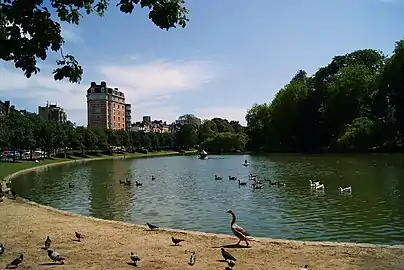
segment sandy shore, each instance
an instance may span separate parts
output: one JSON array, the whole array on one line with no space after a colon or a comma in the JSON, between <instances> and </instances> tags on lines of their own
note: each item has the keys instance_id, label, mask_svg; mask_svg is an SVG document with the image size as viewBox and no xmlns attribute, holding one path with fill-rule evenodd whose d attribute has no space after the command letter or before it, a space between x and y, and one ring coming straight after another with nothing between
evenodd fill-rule
<instances>
[{"instance_id":1,"label":"sandy shore","mask_svg":"<svg viewBox=\"0 0 404 270\"><path fill-rule=\"evenodd\" d=\"M141 261L136 269L225 269L226 264L221 261L220 247L235 244L237 240L232 236L170 230L147 231L145 227L114 221L106 221L88 217L84 217L32 203L21 199L13 200L5 199L0 205L0 242L5 243L6 251L0 258L0 268L4 268L11 259L21 253L26 257L18 269L134 269L129 263L129 252L133 251L141 257ZM252 248L242 248L226 247L237 259L236 269L245 270L298 269L305 264L309 265L309 269L370 269L404 269L404 246L377 246L365 244L323 243L279 240L258 238L252 243ZM52 248L66 257L66 265L52 265L45 251L41 249L47 234L53 239ZM196 251L197 261L194 266L188 266L189 251ZM181 246L171 246L171 236L182 238L186 240ZM86 236L81 242L73 241L75 230Z\"/></svg>"},{"instance_id":2,"label":"sandy shore","mask_svg":"<svg viewBox=\"0 0 404 270\"><path fill-rule=\"evenodd\" d=\"M62 269L130 269L134 267L127 264L130 251L136 252L142 259L137 269L225 269L225 263L217 261L221 259L220 246L236 243L234 237L230 236L168 230L147 231L144 227L112 221L105 221L76 215L21 201L6 200L0 203L0 242L6 243L7 250L0 258L0 267L4 267L7 262L20 253L25 254L25 260L19 269L57 268ZM235 269L299 269L301 265L308 264L311 269L404 269L404 247L386 247L367 245L354 245L289 241L281 240L258 239L252 243L252 248L227 248L238 259ZM40 249L47 235L53 240L52 247L66 257L66 264L62 266L58 265L41 265L50 263L44 251ZM188 251L195 251L197 255L197 262L193 267L186 265L189 257ZM181 246L171 246L171 236L182 238L186 240ZM82 233L87 237L80 242L73 241L75 231Z\"/></svg>"}]
</instances>

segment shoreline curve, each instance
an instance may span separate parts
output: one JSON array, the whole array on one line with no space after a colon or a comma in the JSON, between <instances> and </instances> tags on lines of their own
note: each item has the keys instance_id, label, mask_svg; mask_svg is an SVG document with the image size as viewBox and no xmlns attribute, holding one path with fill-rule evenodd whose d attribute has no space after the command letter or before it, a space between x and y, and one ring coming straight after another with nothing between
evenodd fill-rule
<instances>
[{"instance_id":1,"label":"shoreline curve","mask_svg":"<svg viewBox=\"0 0 404 270\"><path fill-rule=\"evenodd\" d=\"M403 254L404 250L404 245L384 245L365 243L333 242L327 241L309 241L267 238L258 237L251 243L253 248L248 249L249 253L254 250L254 246L259 246L260 251L268 249L268 256L275 247L286 250L288 249L315 250L322 253L326 250L334 250L330 259L335 255L336 250L361 250L361 252L368 250L372 253L375 249L379 251L383 250L387 257L380 259L385 261L388 257L400 265L400 270L404 265L404 260L403 256L397 257L398 253ZM102 226L110 226L116 229L132 229L138 232L145 231L146 226L120 221L102 219L90 216L86 216L44 205L19 197L17 201L7 200L6 206L12 206L27 213L36 208L36 212L41 213L45 216L51 214L60 219L77 219L77 222L88 222L95 223L95 228ZM4 181L12 181L15 177L35 171L40 171L50 167L76 163L86 163L100 160L117 159L126 159L149 158L180 155L177 153L168 153L154 156L145 154L134 157L126 156L120 156L93 158L58 162L38 166L18 171L6 176ZM198 239L207 242L220 242L223 244L237 242L234 236L225 234L221 234L165 228L161 228L155 232L151 232L154 236L165 235L180 235ZM280 265L275 269L291 269L288 267L284 268L283 264L288 263L288 260L275 263ZM183 269L187 267L170 266L168 264L166 269ZM338 264L337 268L330 268L325 265L320 269L336 269L344 265ZM355 255L348 251L340 251L349 255L350 260ZM265 265L261 268L259 268L255 259L254 269L265 269ZM362 264L359 268L348 268L351 269L364 269ZM207 266L211 267L216 264L209 265L199 268L202 269ZM274 265L273 258L269 261ZM139 235L144 237L144 232ZM153 267L145 269L157 269ZM359 251L356 255L360 257ZM84 269L79 267L74 269ZM117 267L113 269L122 269ZM389 269L397 269L395 268L386 268ZM264 261L260 257L260 261ZM380 268L380 261L378 265Z\"/></svg>"}]
</instances>

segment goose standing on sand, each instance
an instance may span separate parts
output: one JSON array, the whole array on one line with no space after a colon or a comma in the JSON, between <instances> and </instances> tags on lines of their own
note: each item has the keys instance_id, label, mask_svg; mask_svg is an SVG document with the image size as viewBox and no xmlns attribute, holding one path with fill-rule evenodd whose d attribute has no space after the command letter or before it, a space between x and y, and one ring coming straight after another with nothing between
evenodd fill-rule
<instances>
[{"instance_id":1,"label":"goose standing on sand","mask_svg":"<svg viewBox=\"0 0 404 270\"><path fill-rule=\"evenodd\" d=\"M240 242L243 241L245 242L248 247L249 245L248 240L252 240L252 238L245 229L239 226L235 223L236 221L236 216L233 210L229 210L226 212L232 215L231 228L231 229L233 233L239 240L240 241L236 244L240 246Z\"/></svg>"}]
</instances>

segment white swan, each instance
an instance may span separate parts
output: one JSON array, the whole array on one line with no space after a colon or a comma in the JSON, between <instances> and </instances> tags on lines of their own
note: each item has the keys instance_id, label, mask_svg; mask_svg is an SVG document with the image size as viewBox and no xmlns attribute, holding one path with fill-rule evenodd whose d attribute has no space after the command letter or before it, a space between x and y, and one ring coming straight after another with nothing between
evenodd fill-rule
<instances>
[{"instance_id":1,"label":"white swan","mask_svg":"<svg viewBox=\"0 0 404 270\"><path fill-rule=\"evenodd\" d=\"M310 186L312 187L316 187L320 185L320 182L318 181L314 182L311 180L309 180Z\"/></svg>"},{"instance_id":2,"label":"white swan","mask_svg":"<svg viewBox=\"0 0 404 270\"><path fill-rule=\"evenodd\" d=\"M325 187L324 184L322 184L315 186L316 191L317 190L321 190L319 189L324 190Z\"/></svg>"},{"instance_id":3,"label":"white swan","mask_svg":"<svg viewBox=\"0 0 404 270\"><path fill-rule=\"evenodd\" d=\"M346 193L351 193L352 192L352 188L350 186L348 187L344 187L346 188L339 187L341 193L348 192Z\"/></svg>"}]
</instances>

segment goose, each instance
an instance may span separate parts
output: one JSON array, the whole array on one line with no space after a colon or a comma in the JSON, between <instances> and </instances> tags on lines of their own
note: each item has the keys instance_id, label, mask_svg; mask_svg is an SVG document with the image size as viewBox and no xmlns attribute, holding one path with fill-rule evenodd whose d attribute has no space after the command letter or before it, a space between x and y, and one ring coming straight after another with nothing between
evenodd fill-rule
<instances>
[{"instance_id":1,"label":"goose","mask_svg":"<svg viewBox=\"0 0 404 270\"><path fill-rule=\"evenodd\" d=\"M229 180L236 180L238 179L234 176L229 176Z\"/></svg>"},{"instance_id":2,"label":"goose","mask_svg":"<svg viewBox=\"0 0 404 270\"><path fill-rule=\"evenodd\" d=\"M214 178L215 176L215 180L222 180L223 178L219 176L215 175Z\"/></svg>"},{"instance_id":3,"label":"goose","mask_svg":"<svg viewBox=\"0 0 404 270\"><path fill-rule=\"evenodd\" d=\"M119 180L120 185L121 184L125 184L127 182L124 180Z\"/></svg>"},{"instance_id":4,"label":"goose","mask_svg":"<svg viewBox=\"0 0 404 270\"><path fill-rule=\"evenodd\" d=\"M69 184L69 188L74 188L76 186L74 184L70 183Z\"/></svg>"},{"instance_id":5,"label":"goose","mask_svg":"<svg viewBox=\"0 0 404 270\"><path fill-rule=\"evenodd\" d=\"M309 180L310 185L311 187L315 187L321 185L319 181L314 182L311 180Z\"/></svg>"},{"instance_id":6,"label":"goose","mask_svg":"<svg viewBox=\"0 0 404 270\"><path fill-rule=\"evenodd\" d=\"M248 247L249 245L249 244L248 240L252 240L252 238L249 234L245 229L241 227L236 224L236 216L233 210L229 210L226 212L232 215L231 228L231 229L233 233L239 240L240 241L236 244L240 246L240 242L243 241L245 242Z\"/></svg>"},{"instance_id":7,"label":"goose","mask_svg":"<svg viewBox=\"0 0 404 270\"><path fill-rule=\"evenodd\" d=\"M153 176L152 175L151 180L155 180L155 177Z\"/></svg>"},{"instance_id":8,"label":"goose","mask_svg":"<svg viewBox=\"0 0 404 270\"><path fill-rule=\"evenodd\" d=\"M241 182L239 179L238 181L238 185L240 186L244 186L248 183L244 182Z\"/></svg>"},{"instance_id":9,"label":"goose","mask_svg":"<svg viewBox=\"0 0 404 270\"><path fill-rule=\"evenodd\" d=\"M341 193L347 192L348 193L352 192L352 188L350 186L348 187L344 187L346 188L339 187Z\"/></svg>"},{"instance_id":10,"label":"goose","mask_svg":"<svg viewBox=\"0 0 404 270\"><path fill-rule=\"evenodd\" d=\"M324 190L325 187L324 184L322 184L315 186L316 191L317 190L321 190L319 189Z\"/></svg>"}]
</instances>

